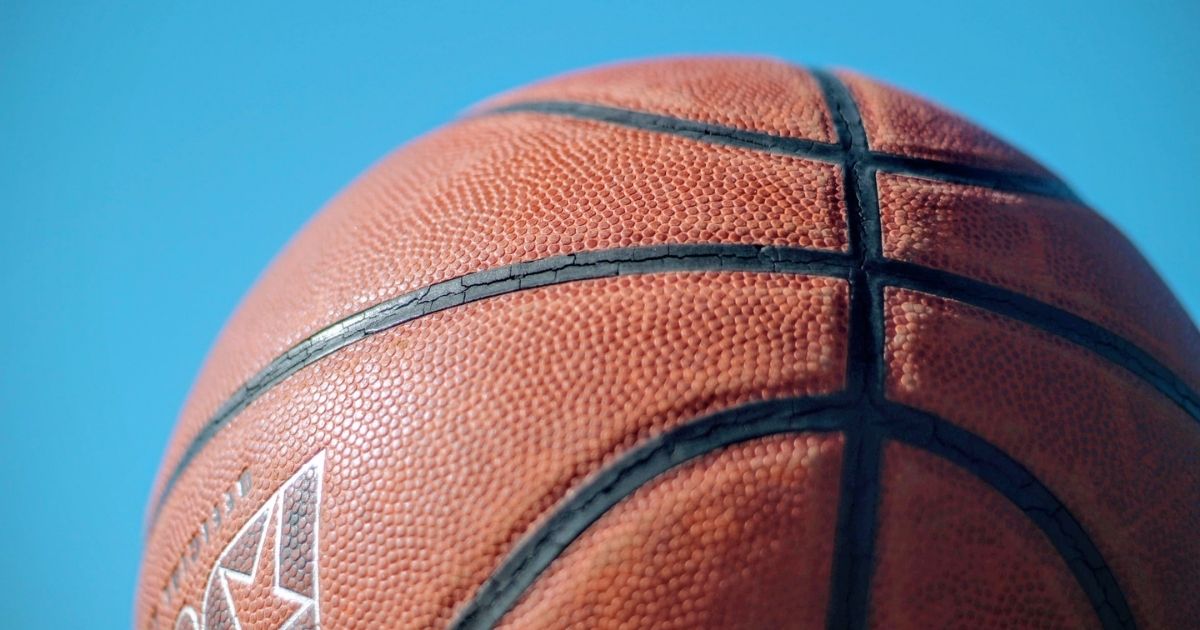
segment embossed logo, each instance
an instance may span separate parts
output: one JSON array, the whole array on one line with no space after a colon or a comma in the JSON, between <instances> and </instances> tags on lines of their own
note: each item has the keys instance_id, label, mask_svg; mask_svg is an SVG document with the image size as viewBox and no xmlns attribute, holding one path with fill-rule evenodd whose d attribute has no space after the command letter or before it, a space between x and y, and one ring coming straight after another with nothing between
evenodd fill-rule
<instances>
[{"instance_id":1,"label":"embossed logo","mask_svg":"<svg viewBox=\"0 0 1200 630\"><path fill-rule=\"evenodd\" d=\"M274 493L245 524L220 554L209 576L199 614L190 606L184 608L176 619L175 630L247 630L260 628L275 630L314 630L320 627L318 542L324 459L322 452L309 461Z\"/></svg>"}]
</instances>

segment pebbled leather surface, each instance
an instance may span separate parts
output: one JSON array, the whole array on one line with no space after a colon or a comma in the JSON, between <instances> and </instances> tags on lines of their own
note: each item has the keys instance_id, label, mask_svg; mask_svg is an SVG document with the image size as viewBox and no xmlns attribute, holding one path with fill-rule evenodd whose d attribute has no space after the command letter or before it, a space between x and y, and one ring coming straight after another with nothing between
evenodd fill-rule
<instances>
[{"instance_id":1,"label":"pebbled leather surface","mask_svg":"<svg viewBox=\"0 0 1200 630\"><path fill-rule=\"evenodd\" d=\"M473 272L556 255L631 246L676 243L724 243L784 245L839 251L846 246L845 209L836 165L733 148L696 148L694 141L589 122L525 114L467 120L433 134L388 157L339 196L294 240L261 278L222 332L191 393L163 463L165 472L179 459L184 446L228 395L271 360L316 331L365 308L423 286ZM154 493L160 490L165 480L160 474Z\"/></svg>"},{"instance_id":2,"label":"pebbled leather surface","mask_svg":"<svg viewBox=\"0 0 1200 630\"><path fill-rule=\"evenodd\" d=\"M721 628L816 627L823 624L828 594L843 440L841 434L801 434L770 437L729 447L669 472L633 494L598 521L563 554L502 622L502 628L591 628L602 627Z\"/></svg>"},{"instance_id":3,"label":"pebbled leather surface","mask_svg":"<svg viewBox=\"0 0 1200 630\"><path fill-rule=\"evenodd\" d=\"M840 72L839 77L845 82L860 109L870 149L893 154L1028 173L1049 174L1045 168L1009 144L976 125L939 106L910 93L853 72Z\"/></svg>"},{"instance_id":4,"label":"pebbled leather surface","mask_svg":"<svg viewBox=\"0 0 1200 630\"><path fill-rule=\"evenodd\" d=\"M1094 211L1075 203L883 173L878 176L884 254L889 257L959 274L1024 294L1098 323L1151 352L1194 386L1200 383L1200 339L1186 312L1155 272L1127 239Z\"/></svg>"},{"instance_id":5,"label":"pebbled leather surface","mask_svg":"<svg viewBox=\"0 0 1200 630\"><path fill-rule=\"evenodd\" d=\"M1200 556L1200 539L1191 533L1200 520L1200 504L1191 499L1200 492L1200 466L1195 465L1200 448L1200 424L1121 368L1096 359L1090 353L1018 322L951 301L904 290L887 291L887 389L889 398L941 416L978 434L1018 460L1053 491L1093 537L1120 582L1139 621L1147 627L1186 627L1200 612L1200 602L1188 594L1200 575L1193 560Z\"/></svg>"},{"instance_id":6,"label":"pebbled leather surface","mask_svg":"<svg viewBox=\"0 0 1200 630\"><path fill-rule=\"evenodd\" d=\"M968 630L984 626L1018 628L1095 628L1097 621L1081 589L1047 540L1014 505L960 468L912 447L893 443L885 448L879 515L880 522L870 622L872 628L905 629L939 628Z\"/></svg>"},{"instance_id":7,"label":"pebbled leather surface","mask_svg":"<svg viewBox=\"0 0 1200 630\"><path fill-rule=\"evenodd\" d=\"M506 93L484 102L479 110L532 101L566 101L605 105L711 123L737 129L763 132L778 136L834 143L835 137L827 108L815 80L808 72L791 64L768 58L740 57L682 57L645 63L619 64L560 76Z\"/></svg>"}]
</instances>

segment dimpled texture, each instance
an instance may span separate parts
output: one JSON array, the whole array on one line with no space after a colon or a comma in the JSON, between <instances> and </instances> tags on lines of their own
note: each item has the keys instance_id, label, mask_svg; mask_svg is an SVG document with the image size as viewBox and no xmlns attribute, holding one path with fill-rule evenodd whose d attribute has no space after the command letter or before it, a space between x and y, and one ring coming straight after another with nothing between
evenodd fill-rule
<instances>
[{"instance_id":1,"label":"dimpled texture","mask_svg":"<svg viewBox=\"0 0 1200 630\"><path fill-rule=\"evenodd\" d=\"M206 544L184 573L178 595L165 602L162 592L193 531L219 495L249 468L254 487L212 533L213 541L228 540L253 509L322 448L326 465L320 541L321 624L334 628L417 627L444 625L456 609L487 577L519 538L532 529L563 496L611 459L656 434L702 415L754 400L829 393L844 387L847 293L844 281L791 275L735 273L672 273L583 281L510 294L438 313L365 339L313 365L266 392L207 446L204 465L185 472L172 494L172 504L150 537L139 600L139 618L171 620L202 586L220 544Z\"/></svg>"},{"instance_id":2,"label":"dimpled texture","mask_svg":"<svg viewBox=\"0 0 1200 630\"><path fill-rule=\"evenodd\" d=\"M878 183L884 254L889 257L949 271L1034 297L1102 325L1163 358L1167 365L1195 385L1200 385L1200 339L1181 305L1133 245L1103 218L1086 207L1069 202L924 179L880 173Z\"/></svg>"},{"instance_id":3,"label":"dimpled texture","mask_svg":"<svg viewBox=\"0 0 1200 630\"><path fill-rule=\"evenodd\" d=\"M858 105L870 148L884 153L1034 174L1047 174L1046 169L1012 146L969 121L926 100L899 89L851 72L839 72L838 76L847 86Z\"/></svg>"},{"instance_id":4,"label":"dimpled texture","mask_svg":"<svg viewBox=\"0 0 1200 630\"><path fill-rule=\"evenodd\" d=\"M1079 520L1117 576L1139 623L1147 627L1189 627L1200 615L1200 600L1192 596L1198 580L1200 505L1194 498L1200 495L1200 424L1132 375L1082 349L1023 324L963 304L910 291L892 289L887 295L887 385L890 398L938 415L985 438L1025 466L1049 488Z\"/></svg>"},{"instance_id":5,"label":"dimpled texture","mask_svg":"<svg viewBox=\"0 0 1200 630\"><path fill-rule=\"evenodd\" d=\"M216 626L221 630L273 630L281 627L300 609L298 604L276 596L273 592L274 582L274 550L276 543L276 528L268 527L258 563L259 569L253 577L244 581L230 577L226 579L237 617L237 625L229 617Z\"/></svg>"},{"instance_id":6,"label":"dimpled texture","mask_svg":"<svg viewBox=\"0 0 1200 630\"><path fill-rule=\"evenodd\" d=\"M775 436L732 446L685 464L636 491L577 539L499 626L507 628L748 628L817 627L823 622L828 594L843 440L841 434L800 434Z\"/></svg>"},{"instance_id":7,"label":"dimpled texture","mask_svg":"<svg viewBox=\"0 0 1200 630\"><path fill-rule=\"evenodd\" d=\"M781 245L843 251L847 237L839 169L833 165L739 149L698 145L685 139L590 122L525 114L513 114L461 122L416 142L384 160L335 199L282 254L229 321L188 399L164 462L164 471L178 460L186 444L227 396L277 355L319 329L374 304L424 286L474 272L555 255L612 248L677 243L723 243ZM160 473L155 492L166 479Z\"/></svg>"},{"instance_id":8,"label":"dimpled texture","mask_svg":"<svg viewBox=\"0 0 1200 630\"><path fill-rule=\"evenodd\" d=\"M890 443L885 449L876 548L877 558L872 596L870 627L884 629L957 628L967 630L981 627L1083 629L1096 627L1098 620L1082 590L1051 543L1017 507L969 473L951 463L904 444Z\"/></svg>"},{"instance_id":9,"label":"dimpled texture","mask_svg":"<svg viewBox=\"0 0 1200 630\"><path fill-rule=\"evenodd\" d=\"M259 560L259 546L269 514L265 512L251 521L249 525L229 548L224 557L220 562L220 566L247 575L252 574Z\"/></svg>"},{"instance_id":10,"label":"dimpled texture","mask_svg":"<svg viewBox=\"0 0 1200 630\"><path fill-rule=\"evenodd\" d=\"M316 472L310 469L303 473L302 477L283 494L280 525L283 537L280 542L279 569L279 585L307 597L314 597L313 573L311 567L314 556L317 482Z\"/></svg>"},{"instance_id":11,"label":"dimpled texture","mask_svg":"<svg viewBox=\"0 0 1200 630\"><path fill-rule=\"evenodd\" d=\"M565 75L507 93L485 103L485 108L540 101L567 101L616 107L710 123L743 130L764 132L773 135L831 142L836 141L829 113L816 81L808 72L791 64L767 58L693 57L628 63Z\"/></svg>"}]
</instances>

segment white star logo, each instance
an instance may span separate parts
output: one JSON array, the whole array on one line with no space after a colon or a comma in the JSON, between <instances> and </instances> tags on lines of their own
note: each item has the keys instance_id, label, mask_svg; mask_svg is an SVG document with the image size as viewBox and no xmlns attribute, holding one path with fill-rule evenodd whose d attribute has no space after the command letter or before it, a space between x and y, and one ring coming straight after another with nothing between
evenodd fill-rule
<instances>
[{"instance_id":1,"label":"white star logo","mask_svg":"<svg viewBox=\"0 0 1200 630\"><path fill-rule=\"evenodd\" d=\"M202 603L203 614L198 615L189 606L182 611L176 621L175 630L303 630L316 630L320 627L318 569L318 535L324 459L323 452L310 460L265 502L246 523L220 554L210 574Z\"/></svg>"}]
</instances>

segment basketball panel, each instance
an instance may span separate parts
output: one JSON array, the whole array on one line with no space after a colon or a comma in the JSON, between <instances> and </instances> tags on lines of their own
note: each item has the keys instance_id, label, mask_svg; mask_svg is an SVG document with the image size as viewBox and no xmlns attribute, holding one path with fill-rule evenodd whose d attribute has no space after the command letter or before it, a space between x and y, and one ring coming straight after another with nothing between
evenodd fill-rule
<instances>
[{"instance_id":1,"label":"basketball panel","mask_svg":"<svg viewBox=\"0 0 1200 630\"><path fill-rule=\"evenodd\" d=\"M1037 175L1050 175L1046 169L1014 147L960 116L911 93L852 72L842 71L836 74L846 85L858 106L871 150L897 155Z\"/></svg>"},{"instance_id":2,"label":"basketball panel","mask_svg":"<svg viewBox=\"0 0 1200 630\"><path fill-rule=\"evenodd\" d=\"M1020 293L1083 317L1125 338L1155 356L1195 386L1200 385L1200 335L1179 302L1133 245L1114 227L1090 209L1076 203L893 174L877 174L884 256L958 274Z\"/></svg>"},{"instance_id":3,"label":"basketball panel","mask_svg":"<svg viewBox=\"0 0 1200 630\"><path fill-rule=\"evenodd\" d=\"M883 629L959 628L968 629L987 627L1086 629L1097 627L1098 619L1082 589L1049 540L1020 509L971 474L938 457L898 442L885 446L870 606L870 626Z\"/></svg>"},{"instance_id":4,"label":"basketball panel","mask_svg":"<svg viewBox=\"0 0 1200 630\"><path fill-rule=\"evenodd\" d=\"M619 64L572 73L512 91L485 102L477 109L484 110L522 103L544 101L566 101L620 108L776 135L831 143L836 141L828 110L818 84L807 70L785 62L767 58L739 57L690 57Z\"/></svg>"},{"instance_id":5,"label":"basketball panel","mask_svg":"<svg viewBox=\"0 0 1200 630\"><path fill-rule=\"evenodd\" d=\"M1125 592L1139 624L1151 627L1185 627L1200 611L1187 592L1200 578L1193 559L1200 556L1200 540L1192 534L1200 525L1200 505L1191 499L1200 491L1200 473L1195 464L1200 447L1200 425L1172 402L1122 368L1084 349L1025 324L953 301L906 290L887 290L887 397L933 414L984 438L1022 464L1059 498L1093 539Z\"/></svg>"},{"instance_id":6,"label":"basketball panel","mask_svg":"<svg viewBox=\"0 0 1200 630\"><path fill-rule=\"evenodd\" d=\"M732 273L665 273L576 282L509 294L431 315L362 340L305 368L264 393L211 441L178 481L149 539L138 605L139 627L154 614L170 620L182 604L196 605L217 554L257 508L309 459L323 456L325 497L320 519L321 620L328 627L418 627L444 625L507 555L517 540L544 520L563 497L603 465L652 436L706 414L757 400L832 393L844 387L847 295L845 281L792 275ZM225 495L245 477L253 481L249 491L226 512ZM180 559L185 558L178 587L169 588Z\"/></svg>"},{"instance_id":7,"label":"basketball panel","mask_svg":"<svg viewBox=\"0 0 1200 630\"><path fill-rule=\"evenodd\" d=\"M557 558L497 627L507 628L594 628L598 627L711 628L811 628L823 625L828 600L843 443L841 434L784 434L731 446L675 468L629 496L590 527Z\"/></svg>"},{"instance_id":8,"label":"basketball panel","mask_svg":"<svg viewBox=\"0 0 1200 630\"><path fill-rule=\"evenodd\" d=\"M686 139L597 123L530 114L510 114L457 123L397 151L359 179L317 216L272 265L227 324L210 355L183 410L153 493L157 495L186 445L231 394L278 355L319 330L364 309L428 285L472 273L543 258L623 247L712 243L800 247L842 252L848 243L839 167L802 159L700 143Z\"/></svg>"}]
</instances>

